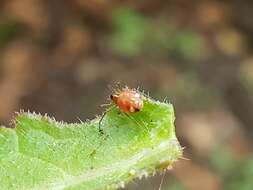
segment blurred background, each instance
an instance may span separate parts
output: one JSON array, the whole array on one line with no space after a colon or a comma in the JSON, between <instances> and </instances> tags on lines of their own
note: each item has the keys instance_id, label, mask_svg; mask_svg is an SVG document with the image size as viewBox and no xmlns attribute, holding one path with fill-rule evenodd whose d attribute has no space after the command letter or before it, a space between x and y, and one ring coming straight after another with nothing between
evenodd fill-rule
<instances>
[{"instance_id":1,"label":"blurred background","mask_svg":"<svg viewBox=\"0 0 253 190\"><path fill-rule=\"evenodd\" d=\"M173 170L167 172L161 190L253 190L253 182L253 82L253 1L249 0L166 0L115 1L109 0L6 0L2 0L0 5L0 122L4 125L8 125L13 113L21 109L47 113L59 120L74 122L88 118L92 119L103 111L99 106L105 102L110 92L106 85L119 81L131 87L141 87L153 97L162 101L166 98L175 105L177 136L185 150L184 156L190 161L182 160L176 163ZM158 190L162 175L157 175L141 181L137 180L126 187L127 190Z\"/></svg>"}]
</instances>

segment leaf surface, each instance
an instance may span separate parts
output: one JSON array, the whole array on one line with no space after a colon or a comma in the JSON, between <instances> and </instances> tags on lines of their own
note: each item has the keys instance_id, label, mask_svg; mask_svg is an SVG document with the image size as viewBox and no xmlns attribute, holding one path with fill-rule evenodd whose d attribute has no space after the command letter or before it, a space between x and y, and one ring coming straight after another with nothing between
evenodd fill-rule
<instances>
[{"instance_id":1,"label":"leaf surface","mask_svg":"<svg viewBox=\"0 0 253 190\"><path fill-rule=\"evenodd\" d=\"M17 190L42 190L46 189L55 190L84 190L107 189L114 189L125 186L124 184L137 177L147 176L156 172L171 167L172 163L182 156L182 151L175 134L174 120L175 118L172 104L162 103L145 98L144 107L140 112L127 115L119 110L118 108L114 108L107 112L101 124L104 134L101 134L98 129L99 118L83 123L68 124L62 122L58 122L51 118L32 113L27 113L23 112L18 114L15 119L15 128L0 128L0 189Z\"/></svg>"}]
</instances>

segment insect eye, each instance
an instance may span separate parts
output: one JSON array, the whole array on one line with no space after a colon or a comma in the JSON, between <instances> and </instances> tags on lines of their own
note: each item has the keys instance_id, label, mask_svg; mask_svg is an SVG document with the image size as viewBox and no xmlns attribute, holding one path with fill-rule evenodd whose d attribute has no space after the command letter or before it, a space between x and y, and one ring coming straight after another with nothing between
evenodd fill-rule
<instances>
[{"instance_id":1,"label":"insect eye","mask_svg":"<svg viewBox=\"0 0 253 190\"><path fill-rule=\"evenodd\" d=\"M110 94L110 99L113 100L113 97L115 96L111 95Z\"/></svg>"}]
</instances>

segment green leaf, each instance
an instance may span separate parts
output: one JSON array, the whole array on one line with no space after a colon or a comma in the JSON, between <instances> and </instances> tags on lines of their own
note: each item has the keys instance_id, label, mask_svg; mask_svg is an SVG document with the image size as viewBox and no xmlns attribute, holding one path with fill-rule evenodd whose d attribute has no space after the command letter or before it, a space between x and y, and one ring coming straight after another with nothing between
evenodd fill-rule
<instances>
[{"instance_id":1,"label":"green leaf","mask_svg":"<svg viewBox=\"0 0 253 190\"><path fill-rule=\"evenodd\" d=\"M104 134L101 134L98 129L99 118L83 123L69 124L61 122L57 122L47 116L43 116L32 113L19 113L15 119L15 128L0 128L0 189L12 190L16 189L21 190L42 190L46 189L55 190L72 190L115 189L122 186L127 182L137 177L147 176L155 172L163 170L171 166L173 162L182 156L182 150L175 135L174 122L174 113L172 104L161 103L148 99L144 100L144 108L139 112L127 116L117 108L113 108L107 112L102 122L102 127Z\"/></svg>"}]
</instances>

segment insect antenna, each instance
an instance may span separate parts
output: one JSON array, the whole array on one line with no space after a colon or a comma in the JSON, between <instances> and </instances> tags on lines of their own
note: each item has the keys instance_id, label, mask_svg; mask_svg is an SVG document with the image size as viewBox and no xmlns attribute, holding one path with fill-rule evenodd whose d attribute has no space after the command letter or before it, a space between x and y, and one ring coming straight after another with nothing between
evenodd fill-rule
<instances>
[{"instance_id":1,"label":"insect antenna","mask_svg":"<svg viewBox=\"0 0 253 190\"><path fill-rule=\"evenodd\" d=\"M110 92L114 94L118 94L122 91L123 87L122 83L120 82L115 82L112 84L107 85L108 88Z\"/></svg>"}]
</instances>

